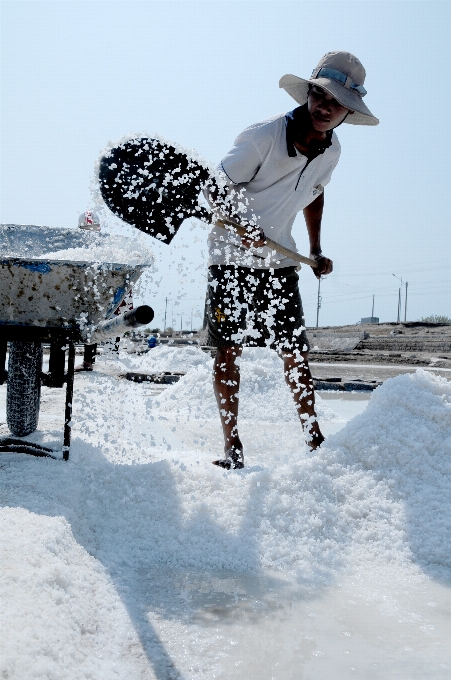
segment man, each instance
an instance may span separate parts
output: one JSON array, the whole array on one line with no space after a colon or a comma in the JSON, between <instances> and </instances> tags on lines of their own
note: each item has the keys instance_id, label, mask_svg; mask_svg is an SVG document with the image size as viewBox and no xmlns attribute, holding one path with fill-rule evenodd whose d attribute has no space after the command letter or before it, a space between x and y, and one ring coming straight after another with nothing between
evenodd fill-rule
<instances>
[{"instance_id":1,"label":"man","mask_svg":"<svg viewBox=\"0 0 451 680\"><path fill-rule=\"evenodd\" d=\"M313 383L308 365L308 343L298 285L297 263L265 247L265 234L290 249L297 249L290 231L297 213L303 210L310 243L310 257L319 263L313 271L317 277L332 273L333 262L322 254L320 238L325 186L329 181L340 156L340 146L333 129L344 122L359 125L377 125L378 121L363 102L365 71L359 60L348 52L330 52L323 57L308 81L292 75L285 75L278 83L301 105L288 114L280 115L247 128L236 140L233 147L220 164L225 177L225 191L215 187L207 196L216 215L231 217L249 225L249 237L244 239L216 224L209 237L209 280L206 309L208 344L217 348L214 370L214 387L224 433L225 457L213 463L227 469L244 467L243 447L238 432L238 396L240 379L239 362L243 344L272 347L282 356L286 381L291 390L310 450L316 450L324 440L316 418Z\"/></svg>"},{"instance_id":2,"label":"man","mask_svg":"<svg viewBox=\"0 0 451 680\"><path fill-rule=\"evenodd\" d=\"M100 219L96 213L88 209L79 216L78 227L84 230L99 232L101 231ZM75 367L75 372L93 371L93 365L95 362L97 348L97 344L91 344L89 345L85 344L84 347L83 362Z\"/></svg>"},{"instance_id":3,"label":"man","mask_svg":"<svg viewBox=\"0 0 451 680\"><path fill-rule=\"evenodd\" d=\"M97 350L97 344L84 344L83 362L75 367L75 372L89 372L93 371ZM101 226L99 216L92 210L88 209L79 216L78 227L84 230L99 232L101 231ZM133 309L133 304L132 291L129 291L115 311L113 315L119 315L124 313ZM119 350L120 337L117 337L115 345L115 351Z\"/></svg>"}]
</instances>

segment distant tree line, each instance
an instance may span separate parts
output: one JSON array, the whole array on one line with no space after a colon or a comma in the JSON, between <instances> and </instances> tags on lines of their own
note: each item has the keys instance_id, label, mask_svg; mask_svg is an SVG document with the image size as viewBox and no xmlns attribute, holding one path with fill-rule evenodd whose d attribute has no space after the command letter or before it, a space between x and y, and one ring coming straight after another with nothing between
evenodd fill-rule
<instances>
[{"instance_id":1,"label":"distant tree line","mask_svg":"<svg viewBox=\"0 0 451 680\"><path fill-rule=\"evenodd\" d=\"M432 315L425 317L423 317L419 320L422 322L435 323L451 323L451 318L445 315Z\"/></svg>"}]
</instances>

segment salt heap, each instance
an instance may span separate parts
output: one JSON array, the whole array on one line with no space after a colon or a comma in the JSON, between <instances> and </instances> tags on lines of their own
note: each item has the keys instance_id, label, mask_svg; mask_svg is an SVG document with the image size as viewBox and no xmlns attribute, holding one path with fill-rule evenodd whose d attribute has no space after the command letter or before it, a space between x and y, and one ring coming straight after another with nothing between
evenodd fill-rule
<instances>
[{"instance_id":1,"label":"salt heap","mask_svg":"<svg viewBox=\"0 0 451 680\"><path fill-rule=\"evenodd\" d=\"M393 524L402 530L403 540L409 547L410 554L421 567L438 576L450 577L451 555L449 547L451 543L451 382L423 370L419 370L414 374L406 374L386 381L373 395L365 412L352 420L338 433L329 440L321 457L326 461L334 460L341 465L348 463L360 468L375 484L387 487L387 500L399 509L399 520ZM386 555L390 559L394 546L386 545ZM367 541L375 540L371 532L367 530Z\"/></svg>"},{"instance_id":2,"label":"salt heap","mask_svg":"<svg viewBox=\"0 0 451 680\"><path fill-rule=\"evenodd\" d=\"M146 235L136 232L133 239L103 232L99 233L77 229L58 228L34 225L7 225L0 225L0 251L4 259L17 258L36 259L50 261L67 261L113 263L119 263L132 265L154 265L154 256L146 241Z\"/></svg>"},{"instance_id":3,"label":"salt heap","mask_svg":"<svg viewBox=\"0 0 451 680\"><path fill-rule=\"evenodd\" d=\"M271 422L298 422L299 420L291 393L284 380L283 363L275 351L264 348L253 348L246 347L239 361L241 373L240 396L240 419ZM212 386L212 360L205 360L194 363L193 359L200 350L192 350L184 355L192 360L186 363L184 356L177 365L181 367L190 365L192 369L180 381L164 392L154 405L155 411L183 418L191 415L197 418L207 419L218 417L218 410ZM334 420L336 415L317 394L316 403L318 416L323 420ZM170 350L159 365L173 365ZM161 368L160 370L187 370L182 368L176 369Z\"/></svg>"},{"instance_id":4,"label":"salt heap","mask_svg":"<svg viewBox=\"0 0 451 680\"><path fill-rule=\"evenodd\" d=\"M450 575L451 509L451 383L423 371L390 379L374 392L366 411L352 420L338 434L331 436L317 453L311 456L298 443L293 450L279 451L276 427L268 428L268 443L263 450L252 440L247 447L247 467L242 471L220 471L211 464L210 450L152 448L142 426L161 414L170 429L171 417L196 412L199 403L196 390L201 394L210 380L210 370L201 365L159 396L158 411L145 395L145 386L119 381L104 383L103 393L91 381L77 401L75 420L84 443L73 453L73 471L80 480L82 499L77 499L77 508L89 501L96 543L103 559L119 564L122 560L200 570L227 569L234 571L283 570L313 584L335 579L336 570L372 569L377 564L392 562L410 569L413 562L435 574ZM55 493L69 501L76 480L64 478L56 469L55 489L46 471L44 507ZM242 382L248 398L242 400L244 415L257 413L260 395ZM15 504L28 487L21 467L14 499ZM206 395L206 411L217 414L212 396ZM112 464L119 447L123 446L123 465ZM252 371L253 362L243 360L243 372ZM259 379L263 388L267 379L260 363ZM96 446L100 455L93 456L92 445ZM60 488L68 484L67 496ZM289 400L289 389L282 383ZM274 359L267 357L268 367Z\"/></svg>"},{"instance_id":5,"label":"salt heap","mask_svg":"<svg viewBox=\"0 0 451 680\"><path fill-rule=\"evenodd\" d=\"M128 264L133 266L145 264L150 265L154 263L154 257L152 252L147 245L143 244L142 239L136 238L131 239L108 234L95 234L97 241L87 241L77 247L69 247L56 250L37 255L37 259L49 261L66 261L112 263L119 263Z\"/></svg>"},{"instance_id":6,"label":"salt heap","mask_svg":"<svg viewBox=\"0 0 451 680\"><path fill-rule=\"evenodd\" d=\"M121 351L118 357L113 359L108 354L98 357L96 365L100 367L105 364L132 371L141 371L150 373L173 372L187 372L196 367L200 366L211 367L212 363L211 357L196 346L187 346L176 348L170 345L160 345L141 355L129 354L125 351Z\"/></svg>"}]
</instances>

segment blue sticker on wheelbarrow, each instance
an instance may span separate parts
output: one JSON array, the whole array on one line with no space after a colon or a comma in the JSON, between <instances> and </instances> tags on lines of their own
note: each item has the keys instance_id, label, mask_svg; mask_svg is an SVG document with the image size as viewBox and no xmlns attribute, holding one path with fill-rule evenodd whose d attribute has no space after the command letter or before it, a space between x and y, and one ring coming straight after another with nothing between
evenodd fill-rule
<instances>
[{"instance_id":1,"label":"blue sticker on wheelbarrow","mask_svg":"<svg viewBox=\"0 0 451 680\"><path fill-rule=\"evenodd\" d=\"M115 292L113 302L113 306L114 308L119 305L119 304L121 300L124 296L126 291L125 287L119 287Z\"/></svg>"},{"instance_id":2,"label":"blue sticker on wheelbarrow","mask_svg":"<svg viewBox=\"0 0 451 680\"><path fill-rule=\"evenodd\" d=\"M50 265L44 262L42 263L20 262L14 262L13 264L27 269L31 271L36 272L43 274L48 274L51 270Z\"/></svg>"},{"instance_id":3,"label":"blue sticker on wheelbarrow","mask_svg":"<svg viewBox=\"0 0 451 680\"><path fill-rule=\"evenodd\" d=\"M116 289L112 303L109 307L105 318L109 318L117 308L119 305L124 296L125 296L126 288L122 286Z\"/></svg>"}]
</instances>

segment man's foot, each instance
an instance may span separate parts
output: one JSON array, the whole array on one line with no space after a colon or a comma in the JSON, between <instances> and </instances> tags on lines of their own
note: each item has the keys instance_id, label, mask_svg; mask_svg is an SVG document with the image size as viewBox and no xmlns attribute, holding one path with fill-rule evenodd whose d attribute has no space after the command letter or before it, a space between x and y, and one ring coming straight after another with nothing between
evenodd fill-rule
<instances>
[{"instance_id":1,"label":"man's foot","mask_svg":"<svg viewBox=\"0 0 451 680\"><path fill-rule=\"evenodd\" d=\"M221 459L211 462L215 465L227 470L234 469L244 469L244 457L243 450L232 447L225 453L224 459Z\"/></svg>"},{"instance_id":2,"label":"man's foot","mask_svg":"<svg viewBox=\"0 0 451 680\"><path fill-rule=\"evenodd\" d=\"M92 363L83 361L83 363L75 367L74 370L76 372L80 372L93 371L93 365Z\"/></svg>"},{"instance_id":3,"label":"man's foot","mask_svg":"<svg viewBox=\"0 0 451 680\"><path fill-rule=\"evenodd\" d=\"M306 439L307 446L309 447L310 451L314 451L314 450L318 449L325 440L325 438L320 431L316 431L318 432L313 432L308 435Z\"/></svg>"}]
</instances>

